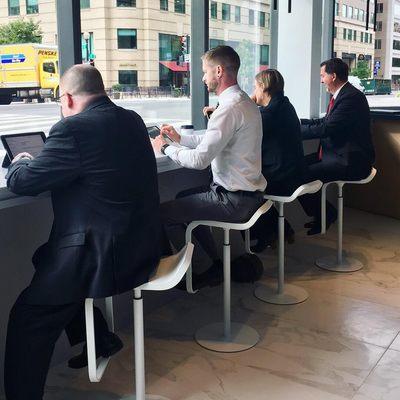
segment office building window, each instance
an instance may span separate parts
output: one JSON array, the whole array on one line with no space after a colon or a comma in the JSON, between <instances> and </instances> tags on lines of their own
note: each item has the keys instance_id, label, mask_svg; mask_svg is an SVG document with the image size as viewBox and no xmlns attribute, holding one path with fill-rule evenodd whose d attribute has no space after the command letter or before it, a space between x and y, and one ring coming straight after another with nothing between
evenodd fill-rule
<instances>
[{"instance_id":1,"label":"office building window","mask_svg":"<svg viewBox=\"0 0 400 400\"><path fill-rule=\"evenodd\" d=\"M235 22L237 23L241 23L241 7L239 6L235 6Z\"/></svg>"},{"instance_id":2,"label":"office building window","mask_svg":"<svg viewBox=\"0 0 400 400\"><path fill-rule=\"evenodd\" d=\"M347 5L344 5L343 3L342 8L342 17L347 17Z\"/></svg>"},{"instance_id":3,"label":"office building window","mask_svg":"<svg viewBox=\"0 0 400 400\"><path fill-rule=\"evenodd\" d=\"M118 42L118 49L136 49L137 47L137 30L135 29L119 29L117 30Z\"/></svg>"},{"instance_id":4,"label":"office building window","mask_svg":"<svg viewBox=\"0 0 400 400\"><path fill-rule=\"evenodd\" d=\"M222 4L222 20L226 21L230 21L231 17L231 6L229 4L223 3Z\"/></svg>"},{"instance_id":5,"label":"office building window","mask_svg":"<svg viewBox=\"0 0 400 400\"><path fill-rule=\"evenodd\" d=\"M396 50L400 50L400 41L398 40L393 40L393 49ZM379 40L380 42L380 39Z\"/></svg>"},{"instance_id":6,"label":"office building window","mask_svg":"<svg viewBox=\"0 0 400 400\"><path fill-rule=\"evenodd\" d=\"M348 6L347 15L348 18L353 18L353 8L352 6Z\"/></svg>"},{"instance_id":7,"label":"office building window","mask_svg":"<svg viewBox=\"0 0 400 400\"><path fill-rule=\"evenodd\" d=\"M174 4L175 6L175 12L178 13L185 14L185 0L175 0Z\"/></svg>"},{"instance_id":8,"label":"office building window","mask_svg":"<svg viewBox=\"0 0 400 400\"><path fill-rule=\"evenodd\" d=\"M381 39L376 39L375 42L375 49L381 49Z\"/></svg>"},{"instance_id":9,"label":"office building window","mask_svg":"<svg viewBox=\"0 0 400 400\"><path fill-rule=\"evenodd\" d=\"M336 0L335 5L335 15L338 16L339 14L339 4Z\"/></svg>"},{"instance_id":10,"label":"office building window","mask_svg":"<svg viewBox=\"0 0 400 400\"><path fill-rule=\"evenodd\" d=\"M260 11L259 14L259 26L261 27L265 27L266 23L265 25L266 18L265 17L265 12Z\"/></svg>"},{"instance_id":11,"label":"office building window","mask_svg":"<svg viewBox=\"0 0 400 400\"><path fill-rule=\"evenodd\" d=\"M211 1L211 9L210 7L211 14L211 18L213 19L217 19L217 10L218 10L217 6L217 2L215 1Z\"/></svg>"},{"instance_id":12,"label":"office building window","mask_svg":"<svg viewBox=\"0 0 400 400\"><path fill-rule=\"evenodd\" d=\"M382 31L382 21L377 21L377 23L376 27L377 31Z\"/></svg>"},{"instance_id":13,"label":"office building window","mask_svg":"<svg viewBox=\"0 0 400 400\"><path fill-rule=\"evenodd\" d=\"M119 70L118 73L118 83L125 86L136 86L138 85L138 81L137 72L136 70Z\"/></svg>"},{"instance_id":14,"label":"office building window","mask_svg":"<svg viewBox=\"0 0 400 400\"><path fill-rule=\"evenodd\" d=\"M365 21L365 15L364 10L361 10L360 8L359 15L359 20L363 22Z\"/></svg>"},{"instance_id":15,"label":"office building window","mask_svg":"<svg viewBox=\"0 0 400 400\"><path fill-rule=\"evenodd\" d=\"M358 20L359 16L359 10L358 8L354 8L353 14L353 18L357 20Z\"/></svg>"},{"instance_id":16,"label":"office building window","mask_svg":"<svg viewBox=\"0 0 400 400\"><path fill-rule=\"evenodd\" d=\"M249 25L254 25L254 21L255 17L254 10L249 10Z\"/></svg>"},{"instance_id":17,"label":"office building window","mask_svg":"<svg viewBox=\"0 0 400 400\"><path fill-rule=\"evenodd\" d=\"M20 11L19 0L8 0L8 12L9 16L19 15L20 13Z\"/></svg>"},{"instance_id":18,"label":"office building window","mask_svg":"<svg viewBox=\"0 0 400 400\"><path fill-rule=\"evenodd\" d=\"M369 43L372 44L372 34L369 34Z\"/></svg>"},{"instance_id":19,"label":"office building window","mask_svg":"<svg viewBox=\"0 0 400 400\"><path fill-rule=\"evenodd\" d=\"M336 37L337 39L337 28L335 25L333 33L335 39Z\"/></svg>"},{"instance_id":20,"label":"office building window","mask_svg":"<svg viewBox=\"0 0 400 400\"><path fill-rule=\"evenodd\" d=\"M361 32L360 35L360 42L362 43L364 40L364 32Z\"/></svg>"},{"instance_id":21,"label":"office building window","mask_svg":"<svg viewBox=\"0 0 400 400\"><path fill-rule=\"evenodd\" d=\"M347 38L348 40L352 40L352 36L353 30L352 29L348 29L348 33Z\"/></svg>"},{"instance_id":22,"label":"office building window","mask_svg":"<svg viewBox=\"0 0 400 400\"><path fill-rule=\"evenodd\" d=\"M383 3L378 3L377 6L377 13L383 13Z\"/></svg>"},{"instance_id":23,"label":"office building window","mask_svg":"<svg viewBox=\"0 0 400 400\"><path fill-rule=\"evenodd\" d=\"M136 7L136 0L117 0L117 7Z\"/></svg>"},{"instance_id":24,"label":"office building window","mask_svg":"<svg viewBox=\"0 0 400 400\"><path fill-rule=\"evenodd\" d=\"M353 30L353 41L356 41L357 39L357 34L356 30Z\"/></svg>"},{"instance_id":25,"label":"office building window","mask_svg":"<svg viewBox=\"0 0 400 400\"><path fill-rule=\"evenodd\" d=\"M39 13L39 11L38 0L26 0L26 13L29 14L35 14Z\"/></svg>"},{"instance_id":26,"label":"office building window","mask_svg":"<svg viewBox=\"0 0 400 400\"><path fill-rule=\"evenodd\" d=\"M80 0L80 7L81 9L85 9L90 8L90 0Z\"/></svg>"},{"instance_id":27,"label":"office building window","mask_svg":"<svg viewBox=\"0 0 400 400\"><path fill-rule=\"evenodd\" d=\"M347 30L345 27L343 30L343 39L346 39L347 37Z\"/></svg>"},{"instance_id":28,"label":"office building window","mask_svg":"<svg viewBox=\"0 0 400 400\"><path fill-rule=\"evenodd\" d=\"M167 11L168 11L168 0L160 0L160 10Z\"/></svg>"},{"instance_id":29,"label":"office building window","mask_svg":"<svg viewBox=\"0 0 400 400\"><path fill-rule=\"evenodd\" d=\"M260 45L260 65L269 65L269 45Z\"/></svg>"},{"instance_id":30,"label":"office building window","mask_svg":"<svg viewBox=\"0 0 400 400\"><path fill-rule=\"evenodd\" d=\"M400 67L400 58L393 58L392 61L392 66L395 67Z\"/></svg>"}]
</instances>

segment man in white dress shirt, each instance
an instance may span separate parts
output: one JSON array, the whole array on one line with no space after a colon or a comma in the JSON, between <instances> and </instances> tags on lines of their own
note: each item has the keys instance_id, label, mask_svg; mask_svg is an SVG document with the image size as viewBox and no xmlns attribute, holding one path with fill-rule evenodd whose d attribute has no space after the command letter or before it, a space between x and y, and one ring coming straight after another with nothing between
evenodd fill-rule
<instances>
[{"instance_id":1,"label":"man in white dress shirt","mask_svg":"<svg viewBox=\"0 0 400 400\"><path fill-rule=\"evenodd\" d=\"M240 65L240 57L230 46L219 46L206 52L202 59L204 76L203 80L209 91L217 94L219 105L210 118L206 132L202 135L180 136L172 126L164 126L161 130L161 134L166 134L172 140L180 144L180 147L169 146L161 135L153 141L153 147L183 167L202 170L211 165L212 181L209 186L194 189L178 194L177 199L161 204L161 215L166 230L177 225L184 226L194 220L214 220L228 222L242 222L247 220L262 203L266 182L261 172L261 157L262 125L261 116L257 106L238 85L237 76ZM203 274L194 276L194 287L199 288L206 284L215 285L222 281L222 265L209 229L205 227L199 227L193 232L214 264Z\"/></svg>"}]
</instances>

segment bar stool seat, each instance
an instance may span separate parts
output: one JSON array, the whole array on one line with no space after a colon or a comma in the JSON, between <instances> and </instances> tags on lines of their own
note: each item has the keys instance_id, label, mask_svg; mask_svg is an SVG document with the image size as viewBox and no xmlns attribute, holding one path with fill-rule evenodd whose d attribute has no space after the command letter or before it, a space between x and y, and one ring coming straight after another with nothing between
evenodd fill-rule
<instances>
[{"instance_id":1,"label":"bar stool seat","mask_svg":"<svg viewBox=\"0 0 400 400\"><path fill-rule=\"evenodd\" d=\"M144 348L144 332L142 291L159 291L171 289L183 278L190 264L194 246L189 241L179 253L162 259L148 282L134 289L134 330L135 352L135 386L136 395L125 397L124 400L143 400L147 399L160 400L169 400L165 397L156 395L145 395L145 371ZM86 320L87 332L90 332L90 346L88 337L88 355L89 375L91 382L99 382L110 359L100 361L99 367L96 367L96 362L94 336L93 312L90 319L90 307L93 311L93 299L86 299L87 306L85 309L89 311L86 315ZM112 311L112 298L107 298L106 303L111 304ZM111 328L114 332L114 325L112 322ZM98 371L94 375L93 369Z\"/></svg>"},{"instance_id":2,"label":"bar stool seat","mask_svg":"<svg viewBox=\"0 0 400 400\"><path fill-rule=\"evenodd\" d=\"M295 190L291 196L283 196L265 195L264 198L273 201L279 212L278 230L279 234L278 249L278 286L267 284L258 284L254 292L255 297L267 303L283 305L288 305L300 303L306 300L309 296L307 292L302 288L291 284L284 284L284 268L285 264L284 255L284 248L285 244L284 237L284 204L292 202L298 197L302 195L317 192L322 186L322 182L317 180L302 185Z\"/></svg>"},{"instance_id":3,"label":"bar stool seat","mask_svg":"<svg viewBox=\"0 0 400 400\"><path fill-rule=\"evenodd\" d=\"M346 184L367 184L373 180L377 172L376 168L372 168L371 173L364 179L357 181L345 181L341 180L328 182L323 185L321 199L321 234L326 234L326 191L328 186L332 184L336 184L338 188L337 207L338 207L337 252L336 256L330 255L321 258L315 261L317 266L323 269L335 272L354 272L363 268L362 262L354 258L345 256L343 254L343 186Z\"/></svg>"},{"instance_id":4,"label":"bar stool seat","mask_svg":"<svg viewBox=\"0 0 400 400\"><path fill-rule=\"evenodd\" d=\"M221 228L224 230L223 264L224 272L224 321L207 325L199 329L195 334L195 339L200 346L213 351L230 353L244 351L256 345L260 338L258 332L251 327L241 323L231 322L231 271L230 248L230 230L247 230L255 224L259 217L269 210L272 205L272 201L265 201L247 222L243 223L233 223L214 221L194 221L187 226L186 233L186 241L190 242L193 229L201 225L212 227ZM189 268L186 277L187 291L193 294L191 266ZM248 235L246 235L246 250L249 246L248 241Z\"/></svg>"}]
</instances>

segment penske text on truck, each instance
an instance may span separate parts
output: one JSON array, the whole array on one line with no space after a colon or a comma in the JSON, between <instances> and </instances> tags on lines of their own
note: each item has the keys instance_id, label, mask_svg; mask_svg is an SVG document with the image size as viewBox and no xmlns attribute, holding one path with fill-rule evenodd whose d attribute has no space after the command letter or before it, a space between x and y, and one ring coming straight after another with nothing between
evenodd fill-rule
<instances>
[{"instance_id":1,"label":"penske text on truck","mask_svg":"<svg viewBox=\"0 0 400 400\"><path fill-rule=\"evenodd\" d=\"M28 100L35 99L42 103L46 97L53 99L58 97L59 91L58 51L56 46L52 46L37 44L13 44L9 45L0 45L0 104L10 104L13 98L28 99Z\"/></svg>"}]
</instances>

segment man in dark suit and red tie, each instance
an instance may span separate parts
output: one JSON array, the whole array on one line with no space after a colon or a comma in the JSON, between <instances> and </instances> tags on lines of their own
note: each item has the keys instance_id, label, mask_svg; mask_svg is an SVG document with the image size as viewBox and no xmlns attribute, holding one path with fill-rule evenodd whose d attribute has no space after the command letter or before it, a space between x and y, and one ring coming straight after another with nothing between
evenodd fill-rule
<instances>
[{"instance_id":1,"label":"man in dark suit and red tie","mask_svg":"<svg viewBox=\"0 0 400 400\"><path fill-rule=\"evenodd\" d=\"M326 86L326 90L332 95L325 117L318 119L301 119L302 140L321 139L317 152L306 157L308 166L308 181L319 179L323 182L338 180L359 180L369 176L375 156L370 129L370 112L368 103L364 94L354 87L348 81L348 65L339 58L334 58L321 63L321 82ZM320 192L312 195L301 196L299 200L308 216L315 218L305 226L309 228L308 235L318 234L321 230L320 218L321 210ZM336 220L337 213L332 204L327 203L327 227Z\"/></svg>"}]
</instances>

